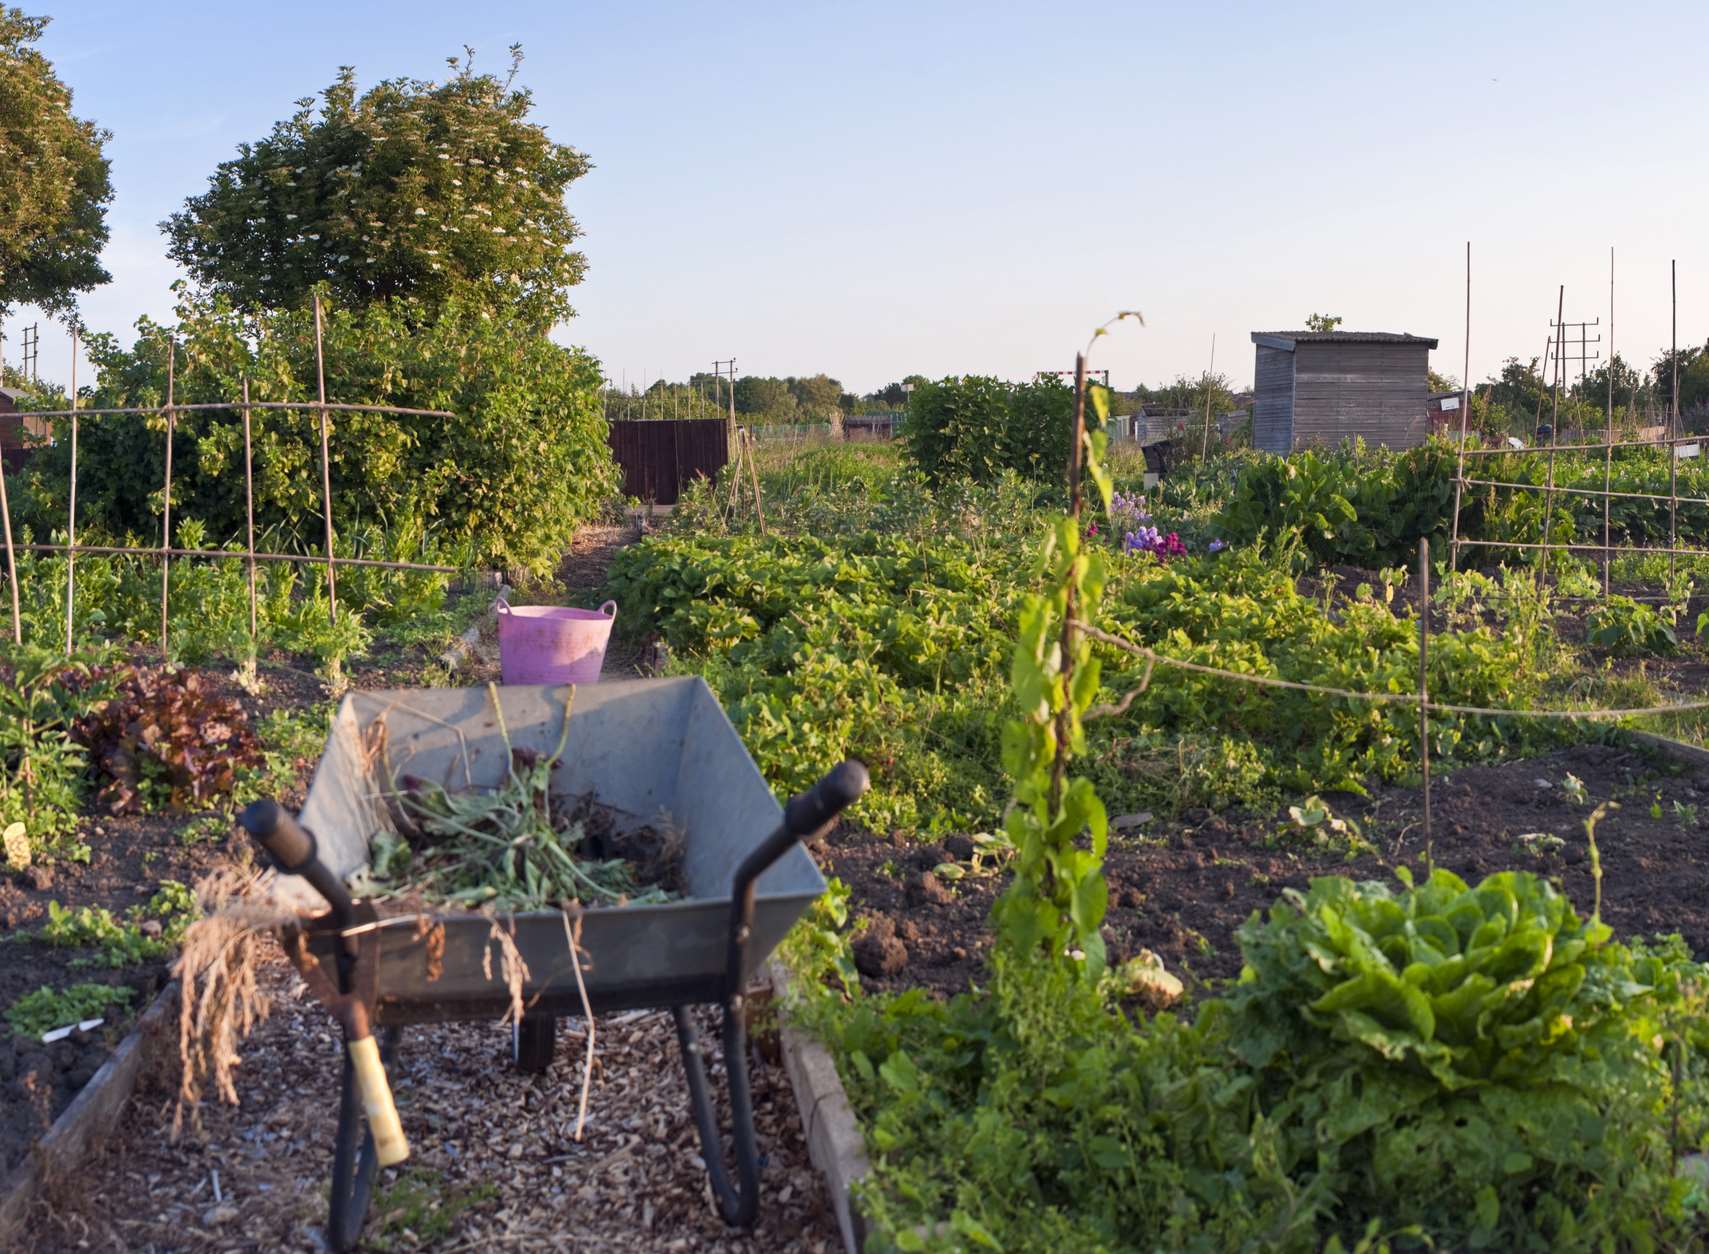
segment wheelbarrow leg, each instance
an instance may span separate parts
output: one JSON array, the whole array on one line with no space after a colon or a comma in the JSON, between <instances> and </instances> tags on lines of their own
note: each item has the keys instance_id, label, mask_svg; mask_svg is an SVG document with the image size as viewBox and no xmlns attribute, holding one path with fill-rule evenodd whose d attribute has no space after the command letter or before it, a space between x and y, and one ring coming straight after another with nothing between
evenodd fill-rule
<instances>
[{"instance_id":1,"label":"wheelbarrow leg","mask_svg":"<svg viewBox=\"0 0 1709 1254\"><path fill-rule=\"evenodd\" d=\"M353 1063L346 1051L343 1062L340 1105L335 1144L327 1241L332 1250L342 1252L354 1248L370 1205L377 1158L372 1134L367 1128L356 1083ZM381 1055L383 1063L389 1067L395 1056L400 1034L400 1028L390 1027L383 1034Z\"/></svg>"},{"instance_id":2,"label":"wheelbarrow leg","mask_svg":"<svg viewBox=\"0 0 1709 1254\"><path fill-rule=\"evenodd\" d=\"M737 1181L733 1188L724 1161L724 1145L708 1086L700 1040L686 1006L673 1006L673 1014L683 1058L693 1114L710 1183L722 1218L732 1227L751 1228L758 1213L759 1169L746 1055L746 1036L740 1010L724 1009L723 1043L730 1098Z\"/></svg>"},{"instance_id":3,"label":"wheelbarrow leg","mask_svg":"<svg viewBox=\"0 0 1709 1254\"><path fill-rule=\"evenodd\" d=\"M685 1006L672 1007L684 1062L692 1109L710 1181L722 1218L733 1227L752 1227L758 1208L758 1165L746 1052L744 989L748 975L747 950L753 929L757 879L800 840L826 829L838 814L866 791L869 781L865 766L847 759L806 792L787 802L783 823L746 856L734 875L722 995L724 1054L730 1095L737 1182L733 1188L724 1164L724 1148L707 1085L701 1045Z\"/></svg>"}]
</instances>

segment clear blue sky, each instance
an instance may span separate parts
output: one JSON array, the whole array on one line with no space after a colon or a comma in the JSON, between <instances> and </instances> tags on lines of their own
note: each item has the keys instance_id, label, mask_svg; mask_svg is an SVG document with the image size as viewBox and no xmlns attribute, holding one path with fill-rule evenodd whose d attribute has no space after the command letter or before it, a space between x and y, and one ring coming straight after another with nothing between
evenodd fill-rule
<instances>
[{"instance_id":1,"label":"clear blue sky","mask_svg":"<svg viewBox=\"0 0 1709 1254\"><path fill-rule=\"evenodd\" d=\"M55 19L43 45L75 92L77 110L113 131L112 283L85 302L95 328L123 332L142 314L168 314L173 273L156 227L223 160L351 63L363 78L437 75L466 42L495 69L514 40L526 45L524 77L553 136L588 152L596 168L570 192L591 266L562 339L588 346L614 378L685 374L733 354L742 373L830 373L862 391L909 373L987 372L1014 378L1068 364L1092 326L1120 307L1140 308L1150 323L1099 345L1118 387L1204 369L1214 332L1219 370L1251 379L1250 330L1296 327L1313 310L1341 314L1347 326L1440 336L1436 368L1461 373L1464 241L1473 241L1472 377L1481 379L1506 356L1539 354L1564 281L1569 319L1607 317L1609 245L1619 254L1618 346L1645 365L1668 338L1668 259L1680 260L1680 342L1709 338L1709 174L1702 159L1709 4L1016 4L698 4L305 0L290 4L28 0ZM67 347L57 330L43 335L42 370L63 378Z\"/></svg>"}]
</instances>

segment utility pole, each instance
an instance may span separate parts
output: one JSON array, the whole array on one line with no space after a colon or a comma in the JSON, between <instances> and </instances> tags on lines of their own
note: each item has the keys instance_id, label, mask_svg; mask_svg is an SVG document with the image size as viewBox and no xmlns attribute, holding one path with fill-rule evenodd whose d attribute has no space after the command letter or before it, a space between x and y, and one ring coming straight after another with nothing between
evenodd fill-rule
<instances>
[{"instance_id":1,"label":"utility pole","mask_svg":"<svg viewBox=\"0 0 1709 1254\"><path fill-rule=\"evenodd\" d=\"M28 378L33 387L37 381L37 364L39 340L39 324L33 324L23 330L21 356L21 375Z\"/></svg>"},{"instance_id":2,"label":"utility pole","mask_svg":"<svg viewBox=\"0 0 1709 1254\"><path fill-rule=\"evenodd\" d=\"M1600 327L1600 318L1584 322L1551 322L1550 326L1556 331L1556 357L1563 387L1570 387L1569 369L1575 360L1580 366L1580 385L1584 382L1588 361L1600 359L1600 352L1593 354L1588 353L1588 345L1602 343L1601 334L1591 339L1587 334L1589 327ZM1577 332L1577 353L1572 352L1575 327Z\"/></svg>"},{"instance_id":3,"label":"utility pole","mask_svg":"<svg viewBox=\"0 0 1709 1254\"><path fill-rule=\"evenodd\" d=\"M734 385L736 377L736 360L732 358L713 361L715 378L723 379L725 368L728 369L729 388L728 405L728 424L733 428L735 424Z\"/></svg>"}]
</instances>

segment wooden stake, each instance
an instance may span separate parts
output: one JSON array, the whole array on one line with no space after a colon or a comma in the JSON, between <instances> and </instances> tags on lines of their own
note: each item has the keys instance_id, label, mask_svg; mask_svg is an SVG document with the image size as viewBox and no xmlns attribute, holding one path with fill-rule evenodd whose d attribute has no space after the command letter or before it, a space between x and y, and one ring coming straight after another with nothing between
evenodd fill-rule
<instances>
[{"instance_id":1,"label":"wooden stake","mask_svg":"<svg viewBox=\"0 0 1709 1254\"><path fill-rule=\"evenodd\" d=\"M1670 441L1677 440L1680 414L1679 395L1679 371L1677 341L1677 260L1670 261L1672 299L1672 374L1671 399L1668 434ZM1678 445L1670 442L1670 548L1677 547L1677 477ZM1670 578L1677 572L1677 557L1670 554Z\"/></svg>"},{"instance_id":2,"label":"wooden stake","mask_svg":"<svg viewBox=\"0 0 1709 1254\"><path fill-rule=\"evenodd\" d=\"M1607 389L1605 467L1603 498L1604 510L1603 529L1604 551L1601 562L1603 593L1606 597L1610 590L1610 562L1609 551L1611 540L1611 475L1613 436L1612 415L1615 363L1614 338L1615 316L1614 296L1615 292L1614 250L1611 245L1610 254L1609 305L1610 309L1609 338L1609 351Z\"/></svg>"},{"instance_id":3,"label":"wooden stake","mask_svg":"<svg viewBox=\"0 0 1709 1254\"><path fill-rule=\"evenodd\" d=\"M1558 436L1559 391L1563 370L1563 356L1557 345L1555 373L1552 377L1550 443L1544 501L1545 515L1537 585L1540 591L1546 576L1552 521L1556 451ZM1560 329L1564 308L1564 283L1558 288L1558 297L1556 327Z\"/></svg>"},{"instance_id":4,"label":"wooden stake","mask_svg":"<svg viewBox=\"0 0 1709 1254\"><path fill-rule=\"evenodd\" d=\"M3 526L10 600L12 632L14 644L21 645L21 615L16 554L14 548L9 508L5 483L6 475L3 460L0 460L0 522Z\"/></svg>"},{"instance_id":5,"label":"wooden stake","mask_svg":"<svg viewBox=\"0 0 1709 1254\"><path fill-rule=\"evenodd\" d=\"M254 532L252 429L252 418L249 403L249 380L245 376L242 385L246 511L246 545L251 654L252 661L258 657L259 644L258 640L257 581Z\"/></svg>"},{"instance_id":6,"label":"wooden stake","mask_svg":"<svg viewBox=\"0 0 1709 1254\"><path fill-rule=\"evenodd\" d=\"M754 497L759 529L762 536L768 535L763 510L760 486L757 474L757 465L754 453L752 432L746 432L746 437L748 442L747 461Z\"/></svg>"},{"instance_id":7,"label":"wooden stake","mask_svg":"<svg viewBox=\"0 0 1709 1254\"><path fill-rule=\"evenodd\" d=\"M1469 415L1469 353L1471 298L1471 245L1468 239L1466 246L1466 291L1465 342L1455 485L1454 511L1452 516L1450 546L1450 572L1456 571L1459 545L1459 523L1464 483L1465 453Z\"/></svg>"},{"instance_id":8,"label":"wooden stake","mask_svg":"<svg viewBox=\"0 0 1709 1254\"><path fill-rule=\"evenodd\" d=\"M1065 589L1064 615L1060 640L1061 664L1065 693L1064 705L1056 713L1056 749L1051 778L1050 811L1053 821L1061 806L1071 734L1071 719L1068 693L1072 692L1075 620L1078 609L1075 582L1070 578ZM1081 493L1082 447L1084 439L1086 364L1084 353L1078 353L1075 364L1074 400L1067 477L1069 496L1069 514L1077 534L1082 510Z\"/></svg>"},{"instance_id":9,"label":"wooden stake","mask_svg":"<svg viewBox=\"0 0 1709 1254\"><path fill-rule=\"evenodd\" d=\"M1429 639L1430 585L1429 545L1427 537L1420 537L1418 564L1419 628L1419 709L1420 751L1426 867L1434 870L1429 735L1428 651Z\"/></svg>"},{"instance_id":10,"label":"wooden stake","mask_svg":"<svg viewBox=\"0 0 1709 1254\"><path fill-rule=\"evenodd\" d=\"M161 647L163 661L169 657L169 586L171 551L171 498L175 417L173 406L175 398L175 341L169 338L168 375L168 389L165 413L166 421L165 465L163 511L163 528L161 550Z\"/></svg>"},{"instance_id":11,"label":"wooden stake","mask_svg":"<svg viewBox=\"0 0 1709 1254\"><path fill-rule=\"evenodd\" d=\"M77 381L78 332L75 324L71 329L70 406L71 410L69 492L67 543L69 547L67 559L66 632L66 655L72 655L74 640L74 621L76 538L76 507L79 431Z\"/></svg>"},{"instance_id":12,"label":"wooden stake","mask_svg":"<svg viewBox=\"0 0 1709 1254\"><path fill-rule=\"evenodd\" d=\"M1211 430L1211 415L1216 337L1214 331L1211 346L1210 364L1206 377L1206 386L1204 432L1201 460L1208 460L1208 448Z\"/></svg>"},{"instance_id":13,"label":"wooden stake","mask_svg":"<svg viewBox=\"0 0 1709 1254\"><path fill-rule=\"evenodd\" d=\"M319 429L321 452L322 491L327 583L330 621L336 624L336 590L332 503L330 487L329 429L325 382L321 301L317 292L313 300L319 412Z\"/></svg>"}]
</instances>

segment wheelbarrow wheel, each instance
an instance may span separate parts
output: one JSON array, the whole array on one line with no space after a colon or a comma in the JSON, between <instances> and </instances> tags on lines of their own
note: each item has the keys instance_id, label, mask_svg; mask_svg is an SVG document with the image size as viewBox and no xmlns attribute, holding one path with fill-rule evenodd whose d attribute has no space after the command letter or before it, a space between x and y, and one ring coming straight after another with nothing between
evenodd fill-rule
<instances>
[{"instance_id":1,"label":"wheelbarrow wheel","mask_svg":"<svg viewBox=\"0 0 1709 1254\"><path fill-rule=\"evenodd\" d=\"M556 1021L554 1016L525 1014L519 1023L513 1026L513 1061L518 1070L527 1074L541 1074L547 1071L554 1056Z\"/></svg>"}]
</instances>

